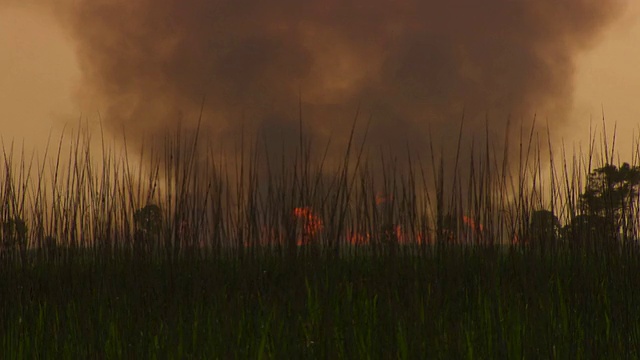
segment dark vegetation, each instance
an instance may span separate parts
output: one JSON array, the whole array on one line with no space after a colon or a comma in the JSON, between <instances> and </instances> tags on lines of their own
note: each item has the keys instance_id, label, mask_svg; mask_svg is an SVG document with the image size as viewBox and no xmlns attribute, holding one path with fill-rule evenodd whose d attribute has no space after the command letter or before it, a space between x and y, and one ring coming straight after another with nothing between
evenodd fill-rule
<instances>
[{"instance_id":1,"label":"dark vegetation","mask_svg":"<svg viewBox=\"0 0 640 360\"><path fill-rule=\"evenodd\" d=\"M147 166L132 167L125 152L121 158L103 151L102 162L96 165L88 143L78 136L65 165L61 151L51 160L36 164L23 158L14 161L13 148L4 151L0 277L0 354L3 359L48 357L77 358L578 358L628 355L637 358L640 347L640 252L638 248L638 198L640 167L626 163L615 165L605 137L598 162L592 146L586 158L561 159L558 169L552 149L544 162L540 150L520 155L520 164L500 164L493 153L471 164L467 179L451 173L452 191L444 191L445 169L433 153L430 166L411 162L407 172L369 173L366 157L356 144L350 145L340 166L328 170L301 141L299 153L290 160L261 159L254 150L232 167L196 157L197 141L169 143L161 155L147 154Z\"/></svg>"}]
</instances>

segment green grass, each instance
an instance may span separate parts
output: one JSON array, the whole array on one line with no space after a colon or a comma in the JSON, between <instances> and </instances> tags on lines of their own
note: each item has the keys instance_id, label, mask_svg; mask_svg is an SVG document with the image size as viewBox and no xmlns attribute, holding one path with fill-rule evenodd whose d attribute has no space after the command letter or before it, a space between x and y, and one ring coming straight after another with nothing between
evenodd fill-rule
<instances>
[{"instance_id":1,"label":"green grass","mask_svg":"<svg viewBox=\"0 0 640 360\"><path fill-rule=\"evenodd\" d=\"M116 260L90 264L70 260L53 264L38 263L28 267L3 264L0 290L3 358L38 358L57 354L61 357L226 358L336 357L351 358L562 358L636 356L640 345L640 287L638 254L636 250L606 257L584 256L564 252L551 256L496 249L448 249L417 256L348 259L301 257L291 260L278 256L266 255L243 261L217 258L146 262L123 255Z\"/></svg>"},{"instance_id":2,"label":"green grass","mask_svg":"<svg viewBox=\"0 0 640 360\"><path fill-rule=\"evenodd\" d=\"M490 153L471 165L466 178L459 174L445 181L444 166L433 157L430 164L411 163L408 170L390 169L383 174L371 174L363 148L350 143L342 162L330 169L304 142L294 159L264 160L251 148L233 165L204 158L199 142L168 142L162 151L147 153L147 165L132 169L126 153L119 156L108 150L97 158L78 135L69 155L60 154L35 164L5 148L2 187L0 194L3 248L0 254L0 358L265 358L479 358L592 358L640 356L640 255L635 228L627 227L619 239L604 238L588 228L574 226L574 232L542 231L531 226L535 210L547 209L565 224L584 212L578 199L593 168L609 163L607 155L596 162L594 152L570 162L563 156L560 174L554 167L544 182L540 149L520 156L519 164L506 166ZM638 202L630 202L625 217L638 217ZM349 234L359 234L368 244L352 245Z\"/></svg>"}]
</instances>

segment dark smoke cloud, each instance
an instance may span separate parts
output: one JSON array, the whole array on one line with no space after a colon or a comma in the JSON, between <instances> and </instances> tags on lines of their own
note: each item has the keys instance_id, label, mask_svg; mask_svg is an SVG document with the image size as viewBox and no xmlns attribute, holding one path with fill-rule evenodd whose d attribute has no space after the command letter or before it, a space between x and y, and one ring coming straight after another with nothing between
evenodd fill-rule
<instances>
[{"instance_id":1,"label":"dark smoke cloud","mask_svg":"<svg viewBox=\"0 0 640 360\"><path fill-rule=\"evenodd\" d=\"M405 152L407 140L415 151L425 149L430 131L448 151L454 148L463 111L468 132L483 134L486 119L499 142L509 117L528 127L536 114L552 122L563 122L571 105L575 54L587 47L622 8L622 2L614 0L450 0L270 0L77 0L59 8L59 14L75 39L84 76L85 91L100 96L108 128L118 132L126 125L129 139L140 140L149 134L164 135L173 133L178 122L194 125L203 96L206 100L203 130L219 141L238 139L238 134L247 129L260 130L267 140L276 144L284 139L297 142L299 98L306 129L320 139L332 134L334 143L344 144L351 122L359 106L362 118L372 117L369 143Z\"/></svg>"}]
</instances>

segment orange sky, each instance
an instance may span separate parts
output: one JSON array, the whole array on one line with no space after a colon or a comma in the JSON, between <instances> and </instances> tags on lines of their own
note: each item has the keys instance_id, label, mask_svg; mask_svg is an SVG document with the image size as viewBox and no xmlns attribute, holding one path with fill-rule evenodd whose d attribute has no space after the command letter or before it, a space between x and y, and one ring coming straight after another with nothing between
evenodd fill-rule
<instances>
[{"instance_id":1,"label":"orange sky","mask_svg":"<svg viewBox=\"0 0 640 360\"><path fill-rule=\"evenodd\" d=\"M590 114L600 129L602 108L610 128L616 123L618 130L617 134L620 140L620 152L628 154L631 150L633 135L638 139L640 120L640 70L638 66L640 60L640 2L634 1L629 4L629 8L625 16L621 19L604 34L595 48L583 55L578 63L576 78L576 86L573 116L564 138L569 139L576 136L583 139L588 137L588 128ZM629 162L630 158L620 159Z\"/></svg>"},{"instance_id":2,"label":"orange sky","mask_svg":"<svg viewBox=\"0 0 640 360\"><path fill-rule=\"evenodd\" d=\"M57 134L66 121L73 127L82 115L95 122L99 108L75 103L80 76L73 46L62 29L49 14L35 6L9 5L7 1L0 0L0 123L1 133L5 140L12 138L21 141L23 137L28 146L40 146L45 142L50 130ZM594 48L580 57L577 69L574 109L570 120L560 129L555 129L554 135L564 137L566 143L585 140L588 134L589 120L591 115L600 128L600 112L603 105L609 123L617 122L622 153L627 153L631 143L633 130L638 133L638 120L640 116L640 72L637 67L640 61L640 1L632 1L625 16L601 36ZM631 160L625 155L623 160Z\"/></svg>"},{"instance_id":3,"label":"orange sky","mask_svg":"<svg viewBox=\"0 0 640 360\"><path fill-rule=\"evenodd\" d=\"M62 127L65 121L79 118L79 111L74 103L74 91L80 79L80 75L71 43L60 28L53 20L51 16L35 7L25 6L0 7L0 124L5 142L12 137L33 146L45 141L51 129Z\"/></svg>"}]
</instances>

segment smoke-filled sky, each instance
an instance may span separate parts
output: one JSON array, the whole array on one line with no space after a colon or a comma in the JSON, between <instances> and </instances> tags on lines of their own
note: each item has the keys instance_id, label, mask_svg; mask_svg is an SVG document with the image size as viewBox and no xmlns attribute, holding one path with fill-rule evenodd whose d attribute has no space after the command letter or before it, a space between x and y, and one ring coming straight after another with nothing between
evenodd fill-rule
<instances>
[{"instance_id":1,"label":"smoke-filled sky","mask_svg":"<svg viewBox=\"0 0 640 360\"><path fill-rule=\"evenodd\" d=\"M75 123L81 116L92 122L100 118L116 137L125 127L128 141L141 141L153 135L173 135L177 122L193 127L204 99L203 128L211 140L234 142L243 129L258 130L272 144L297 140L300 107L306 131L321 140L331 136L335 144L344 143L357 108L363 124L370 118L369 143L404 153L407 143L418 152L424 150L430 133L446 150L453 150L463 112L466 131L483 139L486 120L499 144L508 119L528 127L536 114L540 130L548 123L560 138L585 141L591 115L599 126L602 106L609 122L617 121L623 137L633 131L640 116L640 75L635 68L640 61L640 7L635 0L501 0L479 1L392 0L344 1L322 0L227 1L217 0L81 0L60 2L0 0L0 121L3 136L22 138L38 146L52 127L59 130L65 122Z\"/></svg>"}]
</instances>

